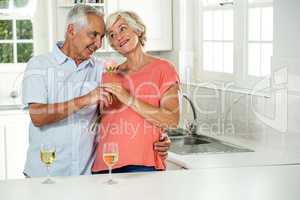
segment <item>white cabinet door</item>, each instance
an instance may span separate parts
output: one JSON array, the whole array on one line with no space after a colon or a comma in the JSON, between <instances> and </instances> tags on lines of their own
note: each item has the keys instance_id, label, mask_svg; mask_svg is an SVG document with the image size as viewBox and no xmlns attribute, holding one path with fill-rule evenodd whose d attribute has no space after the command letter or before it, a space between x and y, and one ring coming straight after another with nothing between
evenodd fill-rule
<instances>
[{"instance_id":1,"label":"white cabinet door","mask_svg":"<svg viewBox=\"0 0 300 200\"><path fill-rule=\"evenodd\" d=\"M147 33L146 50L150 51L154 51L171 50L172 48L172 0L107 0L106 3L107 9L107 13L109 14L117 10L124 10L135 11L142 19L146 25L147 29Z\"/></svg>"},{"instance_id":2,"label":"white cabinet door","mask_svg":"<svg viewBox=\"0 0 300 200\"><path fill-rule=\"evenodd\" d=\"M145 23L147 28L147 34L146 50L151 51L157 51L172 50L172 0L105 0L103 4L90 4L97 8L103 10L106 16L111 13L119 9L124 10L131 10L136 12L142 19ZM72 6L68 0L56 0L53 6L53 19L54 25L55 35L54 39L59 40L64 40L65 26L66 19L68 12ZM111 51L108 44L104 44L103 48L99 51Z\"/></svg>"},{"instance_id":3,"label":"white cabinet door","mask_svg":"<svg viewBox=\"0 0 300 200\"><path fill-rule=\"evenodd\" d=\"M71 10L72 6L72 5L67 4L69 5L63 6L62 4L58 4L57 6L56 15L57 13L56 26L56 37L57 41L64 41L65 37L66 27L66 21L68 13ZM104 12L104 8L101 6L93 6L103 12Z\"/></svg>"},{"instance_id":4,"label":"white cabinet door","mask_svg":"<svg viewBox=\"0 0 300 200\"><path fill-rule=\"evenodd\" d=\"M28 132L29 116L25 113L21 111L12 112L1 114L1 119L3 119L2 124L4 121L5 131L5 144L6 149L3 151L7 154L3 157L6 157L6 161L5 165L6 169L6 178L10 179L23 178L23 170L25 162L26 157L26 153L28 146Z\"/></svg>"},{"instance_id":5,"label":"white cabinet door","mask_svg":"<svg viewBox=\"0 0 300 200\"><path fill-rule=\"evenodd\" d=\"M0 124L0 180L4 180L6 178L5 173L6 175L5 170L5 137L4 132L5 134L4 129L5 129L3 124Z\"/></svg>"},{"instance_id":6,"label":"white cabinet door","mask_svg":"<svg viewBox=\"0 0 300 200\"><path fill-rule=\"evenodd\" d=\"M63 41L65 40L66 24L67 15L71 9L75 4L71 3L75 1L69 0L55 0L57 1L53 1L53 5L52 6L54 10L52 14L53 15L54 25L54 31L55 29L54 38L56 41L53 42L59 41ZM104 10L105 5L102 3L86 3L94 7L104 13L105 13L105 8ZM105 46L101 46L103 47L98 51L104 51Z\"/></svg>"},{"instance_id":7,"label":"white cabinet door","mask_svg":"<svg viewBox=\"0 0 300 200\"><path fill-rule=\"evenodd\" d=\"M21 90L22 86L23 72L12 71L8 71L6 72L2 71L1 73L0 71L0 104L3 105L10 105L14 106L17 105L21 105ZM12 97L12 94L16 96ZM5 68L7 67L2 67Z\"/></svg>"}]
</instances>

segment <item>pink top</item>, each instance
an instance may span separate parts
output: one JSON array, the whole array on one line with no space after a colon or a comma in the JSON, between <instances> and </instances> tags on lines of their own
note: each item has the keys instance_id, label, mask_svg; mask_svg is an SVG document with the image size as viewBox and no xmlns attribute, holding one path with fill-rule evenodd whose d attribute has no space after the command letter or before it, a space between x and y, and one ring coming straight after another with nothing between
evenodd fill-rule
<instances>
[{"instance_id":1,"label":"pink top","mask_svg":"<svg viewBox=\"0 0 300 200\"><path fill-rule=\"evenodd\" d=\"M166 167L165 163L154 150L154 143L159 140L160 135L163 131L162 129L150 123L129 107L128 107L123 104L118 103L112 105L103 117L101 121L100 132L101 136L97 151L97 157L94 163L92 170L95 171L107 170L107 167L103 161L102 156L102 148L104 143L110 142L114 142L118 143L119 151L119 160L112 168L119 168L128 165L136 165L153 166L157 169L165 169ZM138 71L129 75L120 75L104 73L102 79L103 83L113 82L112 81L121 83L123 87L129 91L131 95L147 103L157 107L160 107L160 100L168 88L175 83L179 83L179 78L177 72L171 64L163 60L157 59L144 66Z\"/></svg>"}]
</instances>

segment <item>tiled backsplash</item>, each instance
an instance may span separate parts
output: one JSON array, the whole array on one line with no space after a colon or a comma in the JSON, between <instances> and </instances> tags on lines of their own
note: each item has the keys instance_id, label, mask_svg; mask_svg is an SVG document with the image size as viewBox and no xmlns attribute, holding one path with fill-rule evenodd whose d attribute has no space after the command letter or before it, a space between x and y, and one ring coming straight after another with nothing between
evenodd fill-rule
<instances>
[{"instance_id":1,"label":"tiled backsplash","mask_svg":"<svg viewBox=\"0 0 300 200\"><path fill-rule=\"evenodd\" d=\"M258 141L263 143L281 140L287 134L278 130L276 126L272 127L272 123L265 123L264 118L272 122L276 112L276 107L275 96L271 94L271 97L255 96L233 92L224 92L222 97L216 88L216 90L200 87L188 85L182 85L182 92L187 93L189 97L193 100L197 110L198 120L198 131L205 134L214 135L234 136ZM297 130L295 126L298 126L298 133L300 129L299 122L300 120L296 121L297 117L295 115L299 115L296 110L300 110L300 96L296 97L288 94L288 129L286 132ZM182 106L181 118L181 122L180 126L184 126L184 124L187 119L191 119L192 113L188 104L184 103Z\"/></svg>"}]
</instances>

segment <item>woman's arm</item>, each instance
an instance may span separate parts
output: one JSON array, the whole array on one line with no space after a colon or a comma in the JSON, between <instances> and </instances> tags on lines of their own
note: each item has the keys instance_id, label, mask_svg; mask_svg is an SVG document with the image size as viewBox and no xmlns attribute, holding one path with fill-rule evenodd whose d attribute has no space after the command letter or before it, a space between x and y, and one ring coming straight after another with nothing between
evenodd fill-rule
<instances>
[{"instance_id":1,"label":"woman's arm","mask_svg":"<svg viewBox=\"0 0 300 200\"><path fill-rule=\"evenodd\" d=\"M168 89L163 95L160 101L160 107L156 107L130 95L120 84L116 83L110 83L102 85L106 90L114 95L124 104L130 107L148 121L157 126L163 128L176 128L178 124L179 120L179 107L178 92L179 88L177 84L175 84Z\"/></svg>"},{"instance_id":2,"label":"woman's arm","mask_svg":"<svg viewBox=\"0 0 300 200\"><path fill-rule=\"evenodd\" d=\"M164 93L161 99L160 103L160 107L156 107L142 101L136 98L135 98L130 106L132 109L138 113L148 121L157 126L163 128L176 128L178 124L179 120L179 110L178 89L178 85L173 85Z\"/></svg>"}]
</instances>

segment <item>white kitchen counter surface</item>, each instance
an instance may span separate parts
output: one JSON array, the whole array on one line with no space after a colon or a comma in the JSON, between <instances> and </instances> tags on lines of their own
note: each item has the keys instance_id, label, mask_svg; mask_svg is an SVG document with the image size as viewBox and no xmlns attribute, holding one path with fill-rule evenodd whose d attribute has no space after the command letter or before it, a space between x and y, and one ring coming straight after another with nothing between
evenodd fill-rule
<instances>
[{"instance_id":1,"label":"white kitchen counter surface","mask_svg":"<svg viewBox=\"0 0 300 200\"><path fill-rule=\"evenodd\" d=\"M300 153L289 153L261 152L240 153L220 154L199 154L187 155L183 156L170 152L169 154L168 161L176 164L188 169L212 168L233 167L261 166L274 165L299 164L300 164Z\"/></svg>"},{"instance_id":2,"label":"white kitchen counter surface","mask_svg":"<svg viewBox=\"0 0 300 200\"><path fill-rule=\"evenodd\" d=\"M201 153L186 155L180 155L170 152L169 151L168 161L175 163L183 167L190 169L209 168L230 167L253 166L277 165L294 164L300 164L300 133L291 133L274 136L274 133L269 133L270 135L265 134L266 139L262 142L259 143L254 141L254 140L236 137L215 137L218 139L225 141L248 148L254 150L254 152L238 153L205 154Z\"/></svg>"},{"instance_id":3,"label":"white kitchen counter surface","mask_svg":"<svg viewBox=\"0 0 300 200\"><path fill-rule=\"evenodd\" d=\"M36 178L21 180L16 180L0 181L0 194L1 200L77 200L81 199L96 200L115 200L119 199L128 200L138 199L149 200L161 199L168 200L186 199L191 200L212 200L216 199L221 200L270 200L280 200L284 199L293 200L298 200L300 197L300 166L296 165L292 166L253 167L231 168L215 168L195 170L180 170L150 173L128 174L114 174L119 183L115 185L108 185L104 183L107 179L107 175L72 177L67 177L63 178L55 177L56 183L52 185L45 185L41 184L42 178Z\"/></svg>"}]
</instances>

